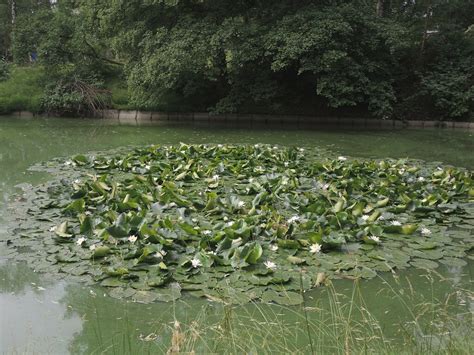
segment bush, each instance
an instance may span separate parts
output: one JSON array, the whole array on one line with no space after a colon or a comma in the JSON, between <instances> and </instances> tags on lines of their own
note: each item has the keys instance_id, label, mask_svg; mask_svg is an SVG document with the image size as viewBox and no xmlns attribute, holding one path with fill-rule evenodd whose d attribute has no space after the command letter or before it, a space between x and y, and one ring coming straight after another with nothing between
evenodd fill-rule
<instances>
[{"instance_id":1,"label":"bush","mask_svg":"<svg viewBox=\"0 0 474 355\"><path fill-rule=\"evenodd\" d=\"M8 63L4 60L0 60L0 82L4 81L8 79L10 75L10 68Z\"/></svg>"},{"instance_id":2,"label":"bush","mask_svg":"<svg viewBox=\"0 0 474 355\"><path fill-rule=\"evenodd\" d=\"M111 102L111 95L110 91L102 88L103 84L93 77L83 78L77 75L65 75L56 79L53 83L49 85L41 101L43 111L53 114L63 116L88 116L95 115L100 110L109 107Z\"/></svg>"}]
</instances>

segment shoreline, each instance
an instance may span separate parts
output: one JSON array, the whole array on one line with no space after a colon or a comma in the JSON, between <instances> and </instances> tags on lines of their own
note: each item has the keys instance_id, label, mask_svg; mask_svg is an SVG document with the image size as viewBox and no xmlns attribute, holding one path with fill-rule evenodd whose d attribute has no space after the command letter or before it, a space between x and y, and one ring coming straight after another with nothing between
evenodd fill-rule
<instances>
[{"instance_id":1,"label":"shoreline","mask_svg":"<svg viewBox=\"0 0 474 355\"><path fill-rule=\"evenodd\" d=\"M474 122L441 121L421 120L410 120L404 121L392 119L387 120L372 118L325 117L298 115L247 114L212 114L204 112L196 112L186 113L131 110L122 110L111 109L107 110L102 110L97 116L87 118L109 123L116 123L122 125L150 125L168 123L195 123L200 124L213 123L219 123L267 126L278 124L286 126L305 127L316 127L320 126L333 127L356 128L380 128L384 129L397 128L430 128L463 129L474 130ZM45 114L38 114L28 111L15 111L5 116L24 118L47 117L62 117L60 116L52 116Z\"/></svg>"}]
</instances>

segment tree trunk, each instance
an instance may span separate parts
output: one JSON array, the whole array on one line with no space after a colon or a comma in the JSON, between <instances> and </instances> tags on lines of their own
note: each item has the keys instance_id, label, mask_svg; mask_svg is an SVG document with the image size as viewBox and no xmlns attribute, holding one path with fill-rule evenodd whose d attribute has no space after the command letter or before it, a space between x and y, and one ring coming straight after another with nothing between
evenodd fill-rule
<instances>
[{"instance_id":1,"label":"tree trunk","mask_svg":"<svg viewBox=\"0 0 474 355\"><path fill-rule=\"evenodd\" d=\"M384 15L385 0L377 0L376 11L377 16L379 17L383 17Z\"/></svg>"},{"instance_id":2,"label":"tree trunk","mask_svg":"<svg viewBox=\"0 0 474 355\"><path fill-rule=\"evenodd\" d=\"M10 0L11 4L11 20L12 26L14 26L16 21L17 11L17 7L16 0Z\"/></svg>"}]
</instances>

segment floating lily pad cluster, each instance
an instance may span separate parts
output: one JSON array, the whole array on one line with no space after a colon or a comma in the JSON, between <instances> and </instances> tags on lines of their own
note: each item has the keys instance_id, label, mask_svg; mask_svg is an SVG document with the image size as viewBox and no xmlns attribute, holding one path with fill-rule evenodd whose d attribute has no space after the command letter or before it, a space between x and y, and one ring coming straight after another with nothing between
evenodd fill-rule
<instances>
[{"instance_id":1,"label":"floating lily pad cluster","mask_svg":"<svg viewBox=\"0 0 474 355\"><path fill-rule=\"evenodd\" d=\"M321 284L325 278L373 278L378 271L393 271L409 267L436 268L440 263L455 267L462 266L474 246L474 187L472 171L416 161L351 159L333 156L328 151L261 145L180 145L176 146L153 146L120 153L99 154L94 157L79 155L66 162L58 160L47 165L48 171L56 171L57 178L39 187L25 188L24 196L13 204L16 228L8 244L15 250L16 258L28 261L36 270L77 277L89 283L98 283L110 289L110 296L121 298L130 297L138 302L173 301L184 291L199 297L241 304L256 299L284 304L298 304L302 302L301 292Z\"/></svg>"}]
</instances>

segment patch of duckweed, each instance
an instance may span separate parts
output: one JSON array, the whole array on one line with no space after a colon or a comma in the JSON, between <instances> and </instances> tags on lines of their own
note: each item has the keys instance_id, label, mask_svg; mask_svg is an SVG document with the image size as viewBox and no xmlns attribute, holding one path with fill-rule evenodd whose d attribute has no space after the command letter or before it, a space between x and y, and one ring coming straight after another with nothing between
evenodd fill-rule
<instances>
[{"instance_id":1,"label":"patch of duckweed","mask_svg":"<svg viewBox=\"0 0 474 355\"><path fill-rule=\"evenodd\" d=\"M326 151L263 145L182 145L176 146L155 146L93 156L78 155L67 161L58 160L44 164L40 169L53 172L57 177L38 187L24 186L24 195L12 204L12 219L16 226L8 243L17 259L25 260L37 270L75 278L90 283L99 283L110 290L110 296L117 298L130 298L137 302L174 301L184 293L223 302L244 303L255 300L291 305L303 302L301 291L323 284L325 278L374 278L378 272L394 271L411 267L433 269L443 265L459 268L474 245L474 195L473 172L462 169L410 160L367 160L337 157Z\"/></svg>"}]
</instances>

